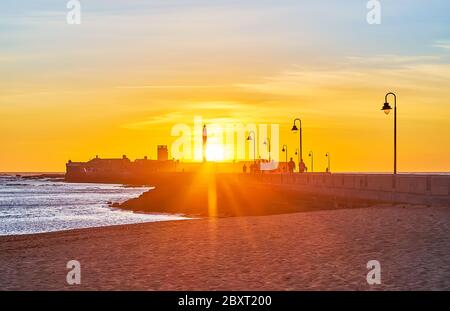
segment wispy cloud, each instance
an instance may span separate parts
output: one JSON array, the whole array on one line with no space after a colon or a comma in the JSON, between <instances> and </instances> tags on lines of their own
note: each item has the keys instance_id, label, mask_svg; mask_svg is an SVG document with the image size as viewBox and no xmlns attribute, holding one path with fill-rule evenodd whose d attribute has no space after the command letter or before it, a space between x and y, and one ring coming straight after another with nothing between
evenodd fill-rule
<instances>
[{"instance_id":1,"label":"wispy cloud","mask_svg":"<svg viewBox=\"0 0 450 311\"><path fill-rule=\"evenodd\" d=\"M387 64L384 66L378 66L356 67L352 65L344 66L340 68L333 68L320 70L310 69L301 69L297 67L283 71L275 75L266 77L253 83L237 84L236 86L250 91L268 94L274 94L294 97L309 96L316 98L322 96L326 96L330 91L334 91L363 90L368 91L381 88L391 87L402 88L417 91L423 91L437 93L448 93L447 89L450 84L450 64L437 63L428 61L436 58L421 57L409 58L403 59L400 57L395 60L402 65L396 67L392 67Z\"/></svg>"},{"instance_id":2,"label":"wispy cloud","mask_svg":"<svg viewBox=\"0 0 450 311\"><path fill-rule=\"evenodd\" d=\"M156 116L152 116L147 118L147 120L128 123L121 125L122 128L133 130L143 130L152 128L152 126L158 125L171 124L181 122L179 121L183 119L183 114L180 112L172 112L170 113L160 114Z\"/></svg>"},{"instance_id":3,"label":"wispy cloud","mask_svg":"<svg viewBox=\"0 0 450 311\"><path fill-rule=\"evenodd\" d=\"M122 86L118 86L115 88L122 89L184 89L205 88L220 88L229 87L232 85L227 85L223 84L225 85L136 85Z\"/></svg>"},{"instance_id":4,"label":"wispy cloud","mask_svg":"<svg viewBox=\"0 0 450 311\"><path fill-rule=\"evenodd\" d=\"M383 66L396 64L397 65L402 65L410 63L426 63L435 61L439 61L442 57L435 55L413 55L415 56L405 55L383 54L384 55L364 56L350 56L346 58L354 63L377 64L382 64Z\"/></svg>"},{"instance_id":5,"label":"wispy cloud","mask_svg":"<svg viewBox=\"0 0 450 311\"><path fill-rule=\"evenodd\" d=\"M450 41L446 40L439 40L434 43L436 44L433 44L433 47L445 49L450 50Z\"/></svg>"}]
</instances>

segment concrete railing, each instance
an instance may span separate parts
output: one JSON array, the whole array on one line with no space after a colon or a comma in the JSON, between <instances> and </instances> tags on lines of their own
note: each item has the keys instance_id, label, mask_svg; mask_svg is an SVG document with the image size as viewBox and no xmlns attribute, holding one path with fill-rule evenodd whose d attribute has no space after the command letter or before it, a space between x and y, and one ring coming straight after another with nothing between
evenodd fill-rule
<instances>
[{"instance_id":1,"label":"concrete railing","mask_svg":"<svg viewBox=\"0 0 450 311\"><path fill-rule=\"evenodd\" d=\"M450 206L450 175L444 175L401 174L394 176L391 174L346 174L310 173L300 174L297 173L293 174L272 174L250 175L247 177L259 182L270 183L276 185L285 185L303 191L335 196L377 200L389 202L397 202L415 204L437 205Z\"/></svg>"}]
</instances>

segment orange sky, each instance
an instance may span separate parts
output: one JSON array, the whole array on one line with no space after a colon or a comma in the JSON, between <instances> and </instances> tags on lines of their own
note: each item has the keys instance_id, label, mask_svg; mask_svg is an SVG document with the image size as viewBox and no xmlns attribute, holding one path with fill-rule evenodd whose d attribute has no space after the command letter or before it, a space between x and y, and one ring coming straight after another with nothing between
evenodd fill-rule
<instances>
[{"instance_id":1,"label":"orange sky","mask_svg":"<svg viewBox=\"0 0 450 311\"><path fill-rule=\"evenodd\" d=\"M332 171L392 171L393 115L386 116L380 111L387 91L395 91L398 97L399 170L404 172L421 171L450 171L450 63L448 59L450 48L441 42L443 37L425 33L410 52L406 47L412 42L387 20L377 31L366 29L376 39L363 41L365 24L361 21L361 29L352 34L336 27L335 35L322 40L317 27L292 33L285 30L295 25L281 22L292 17L289 7L279 7L275 12L263 6L248 16L232 6L225 9L212 6L186 12L170 8L152 18L132 12L121 16L111 14L100 18L86 14L81 25L69 26L56 15L38 11L33 14L39 18L22 22L24 29L5 31L7 44L0 45L0 171L64 171L66 160L85 161L97 155L101 157L119 157L125 153L132 159L145 156L156 158L156 144L171 145L176 138L171 136L171 128L180 122L193 127L194 116L201 116L207 124L219 120L221 124L230 123L280 124L280 146L287 143L290 158L298 146L298 136L290 131L293 119L300 116L303 120L304 136L304 159L309 149L315 152L315 169L322 172L326 166L325 152L332 153ZM349 49L347 42L363 42L371 48L372 41L384 39L386 31L397 34L397 43L390 48L382 43L369 54L357 44ZM331 21L348 29L352 26L338 16ZM317 22L304 20L305 25L297 25L300 30ZM222 23L213 24L218 17Z\"/></svg>"}]
</instances>

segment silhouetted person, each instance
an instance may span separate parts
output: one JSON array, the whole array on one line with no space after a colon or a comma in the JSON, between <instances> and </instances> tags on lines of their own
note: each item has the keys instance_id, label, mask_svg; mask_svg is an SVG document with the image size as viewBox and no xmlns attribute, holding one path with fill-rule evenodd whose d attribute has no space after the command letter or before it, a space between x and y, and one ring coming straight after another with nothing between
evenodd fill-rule
<instances>
[{"instance_id":1,"label":"silhouetted person","mask_svg":"<svg viewBox=\"0 0 450 311\"><path fill-rule=\"evenodd\" d=\"M303 163L303 159L301 159L301 162L299 164L299 172L302 173L303 173L307 171L307 168L304 162Z\"/></svg>"},{"instance_id":2,"label":"silhouetted person","mask_svg":"<svg viewBox=\"0 0 450 311\"><path fill-rule=\"evenodd\" d=\"M288 165L289 173L293 173L295 169L295 165L296 167L294 160L293 162L293 158L291 156L289 163L288 161Z\"/></svg>"},{"instance_id":3,"label":"silhouetted person","mask_svg":"<svg viewBox=\"0 0 450 311\"><path fill-rule=\"evenodd\" d=\"M242 169L244 174L247 172L247 166L244 164Z\"/></svg>"}]
</instances>

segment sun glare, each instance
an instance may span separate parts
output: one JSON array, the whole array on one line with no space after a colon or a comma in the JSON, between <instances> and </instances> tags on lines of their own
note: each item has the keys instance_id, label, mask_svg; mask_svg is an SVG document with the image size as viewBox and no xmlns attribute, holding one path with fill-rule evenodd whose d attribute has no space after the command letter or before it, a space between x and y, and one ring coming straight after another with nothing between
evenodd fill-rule
<instances>
[{"instance_id":1,"label":"sun glare","mask_svg":"<svg viewBox=\"0 0 450 311\"><path fill-rule=\"evenodd\" d=\"M207 148L206 149L206 159L209 161L224 161L225 159L225 155L224 148L222 145L216 144L208 144Z\"/></svg>"}]
</instances>

